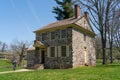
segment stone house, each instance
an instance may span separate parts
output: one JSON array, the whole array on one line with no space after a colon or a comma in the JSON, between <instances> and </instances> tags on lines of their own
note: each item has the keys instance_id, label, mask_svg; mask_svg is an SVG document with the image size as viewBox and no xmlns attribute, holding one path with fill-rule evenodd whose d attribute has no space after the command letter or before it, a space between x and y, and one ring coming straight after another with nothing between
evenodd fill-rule
<instances>
[{"instance_id":1,"label":"stone house","mask_svg":"<svg viewBox=\"0 0 120 80\"><path fill-rule=\"evenodd\" d=\"M34 42L35 52L34 57L34 64L31 65L40 64L44 64L44 68L72 68L80 66L86 66L84 65L91 66L95 66L96 64L95 48L94 44L95 46L94 40L95 34L89 22L89 16L88 12L85 12L84 15L81 16L80 11L80 7L77 5L75 5L75 17L63 20L49 24L33 32L36 34L36 39Z\"/></svg>"}]
</instances>

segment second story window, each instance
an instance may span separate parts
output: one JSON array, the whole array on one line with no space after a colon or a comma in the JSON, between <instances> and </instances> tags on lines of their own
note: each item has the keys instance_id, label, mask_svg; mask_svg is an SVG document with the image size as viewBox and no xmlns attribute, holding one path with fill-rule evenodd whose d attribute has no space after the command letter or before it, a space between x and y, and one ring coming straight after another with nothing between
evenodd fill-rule
<instances>
[{"instance_id":1,"label":"second story window","mask_svg":"<svg viewBox=\"0 0 120 80\"><path fill-rule=\"evenodd\" d=\"M67 36L67 31L65 30L61 30L61 38L66 38Z\"/></svg>"},{"instance_id":2,"label":"second story window","mask_svg":"<svg viewBox=\"0 0 120 80\"><path fill-rule=\"evenodd\" d=\"M54 40L55 38L55 31L51 32L51 40Z\"/></svg>"},{"instance_id":3,"label":"second story window","mask_svg":"<svg viewBox=\"0 0 120 80\"><path fill-rule=\"evenodd\" d=\"M46 33L42 33L42 41L46 40L46 35L47 37Z\"/></svg>"},{"instance_id":4,"label":"second story window","mask_svg":"<svg viewBox=\"0 0 120 80\"><path fill-rule=\"evenodd\" d=\"M40 35L36 34L36 40L39 40L39 36Z\"/></svg>"},{"instance_id":5,"label":"second story window","mask_svg":"<svg viewBox=\"0 0 120 80\"><path fill-rule=\"evenodd\" d=\"M40 36L41 38L40 34L36 34L36 40L40 40Z\"/></svg>"}]
</instances>

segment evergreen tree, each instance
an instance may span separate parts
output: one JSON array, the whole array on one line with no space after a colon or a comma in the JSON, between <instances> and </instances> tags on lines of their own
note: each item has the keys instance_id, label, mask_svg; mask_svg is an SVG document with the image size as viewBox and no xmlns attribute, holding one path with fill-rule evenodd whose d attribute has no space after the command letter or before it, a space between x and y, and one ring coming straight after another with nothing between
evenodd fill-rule
<instances>
[{"instance_id":1,"label":"evergreen tree","mask_svg":"<svg viewBox=\"0 0 120 80\"><path fill-rule=\"evenodd\" d=\"M59 1L61 0L55 0L55 2L60 6L57 6L53 7L53 11L51 11L57 15L57 16L54 17L58 20L61 20L69 18L74 16L74 11L72 6L74 5L74 1L72 0L65 0Z\"/></svg>"}]
</instances>

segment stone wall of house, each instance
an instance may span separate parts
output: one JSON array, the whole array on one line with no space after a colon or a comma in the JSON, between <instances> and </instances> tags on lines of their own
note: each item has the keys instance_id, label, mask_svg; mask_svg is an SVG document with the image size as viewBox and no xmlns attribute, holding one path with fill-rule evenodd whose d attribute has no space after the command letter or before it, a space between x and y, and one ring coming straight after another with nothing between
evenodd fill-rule
<instances>
[{"instance_id":1,"label":"stone wall of house","mask_svg":"<svg viewBox=\"0 0 120 80\"><path fill-rule=\"evenodd\" d=\"M46 48L46 53L45 64L45 68L71 68L72 66L72 28L66 28L67 32L67 38L61 39L60 34L61 36L61 30L55 30L55 32L56 38L53 40L51 40L51 32L49 31L45 32L46 36L46 38L43 42L42 39L42 33L36 34L40 36L38 38L37 36L37 40L39 40L43 43L45 44ZM48 56L50 55L50 51L48 50L47 49L47 48L54 47L52 46L57 47L68 45L69 46L68 50L69 48L69 53L66 53L70 55L66 57L57 56L53 57ZM57 54L61 54L61 52L57 49L58 50L57 53Z\"/></svg>"},{"instance_id":2,"label":"stone wall of house","mask_svg":"<svg viewBox=\"0 0 120 80\"><path fill-rule=\"evenodd\" d=\"M92 32L92 29L88 22L85 18L86 17L82 17L80 21L79 19L76 23L78 25Z\"/></svg>"},{"instance_id":3,"label":"stone wall of house","mask_svg":"<svg viewBox=\"0 0 120 80\"><path fill-rule=\"evenodd\" d=\"M49 69L48 68L53 69L57 68L55 69L60 68L72 68L72 64L71 61L70 63L71 59L70 57L65 57L63 58L59 57L55 57L53 58L47 57L47 60L45 64L45 68Z\"/></svg>"},{"instance_id":4,"label":"stone wall of house","mask_svg":"<svg viewBox=\"0 0 120 80\"><path fill-rule=\"evenodd\" d=\"M73 67L75 67L83 65L95 65L95 60L96 62L95 57L95 49L93 45L94 44L93 39L95 39L91 37L86 34L87 35L85 35L78 30L73 28L72 33L72 43L73 57ZM86 55L85 53L86 50ZM84 39L85 38L87 39Z\"/></svg>"},{"instance_id":5,"label":"stone wall of house","mask_svg":"<svg viewBox=\"0 0 120 80\"><path fill-rule=\"evenodd\" d=\"M94 39L96 38L88 36L86 37L87 39L86 38L86 43L88 54L88 65L94 66L95 64L96 66L96 57L95 52L96 54L95 45L95 40Z\"/></svg>"},{"instance_id":6,"label":"stone wall of house","mask_svg":"<svg viewBox=\"0 0 120 80\"><path fill-rule=\"evenodd\" d=\"M56 38L53 40L51 40L51 31L49 31L45 32L46 36L46 38L43 42L42 39L42 33L36 34L38 35L37 40L38 40L45 44L46 48L45 53L46 53L45 60L45 68L68 68L75 67L83 65L95 65L96 63L95 51L94 42L94 37L92 37L84 33L79 31L78 29L74 28L66 28L67 32L67 38L63 39L61 39L60 34L61 34L61 30L56 30L55 32ZM59 49L60 49L60 46L62 46L65 45L69 46L69 51L68 51L69 56L65 57L61 57L60 55L61 53ZM50 51L47 49L54 46L55 48L58 47L56 50L57 50L55 54L55 57L50 57ZM58 54L56 57L56 53ZM87 39L84 39L85 38Z\"/></svg>"},{"instance_id":7,"label":"stone wall of house","mask_svg":"<svg viewBox=\"0 0 120 80\"><path fill-rule=\"evenodd\" d=\"M34 50L32 51L28 51L27 54L27 67L31 67L34 66L35 62L34 63L35 57L35 51Z\"/></svg>"},{"instance_id":8,"label":"stone wall of house","mask_svg":"<svg viewBox=\"0 0 120 80\"><path fill-rule=\"evenodd\" d=\"M85 60L84 55L84 51L83 53L84 46L83 48L84 44L83 37L83 33L79 32L78 30L73 28L72 33L73 37L72 35L72 42L73 56L73 67L75 67L79 66L84 65L84 58Z\"/></svg>"},{"instance_id":9,"label":"stone wall of house","mask_svg":"<svg viewBox=\"0 0 120 80\"><path fill-rule=\"evenodd\" d=\"M67 28L66 30L67 30L67 38L61 39L60 34L61 34L61 30L59 29L58 30L55 30L55 35L56 35L56 38L54 40L51 40L51 33L52 31L42 32L46 34L46 37L44 41L42 41L42 33L38 33L36 34L36 40L40 41L45 44L46 47L49 47L49 46L56 46L56 45L59 46L59 45L70 44L72 40L71 38L72 35L71 35L72 28ZM54 31L54 30L53 31Z\"/></svg>"}]
</instances>

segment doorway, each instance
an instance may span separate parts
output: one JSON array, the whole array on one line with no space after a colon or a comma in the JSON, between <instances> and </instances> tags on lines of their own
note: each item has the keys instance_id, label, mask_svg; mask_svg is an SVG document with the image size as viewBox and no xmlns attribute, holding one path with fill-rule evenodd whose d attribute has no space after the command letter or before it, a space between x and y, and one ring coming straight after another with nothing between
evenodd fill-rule
<instances>
[{"instance_id":1,"label":"doorway","mask_svg":"<svg viewBox=\"0 0 120 80\"><path fill-rule=\"evenodd\" d=\"M43 49L41 52L41 64L44 64L45 62L45 51Z\"/></svg>"},{"instance_id":2,"label":"doorway","mask_svg":"<svg viewBox=\"0 0 120 80\"><path fill-rule=\"evenodd\" d=\"M87 56L88 58L87 53L87 49L88 48L84 47L84 51L85 61L85 65L88 61L86 60L88 59Z\"/></svg>"}]
</instances>

